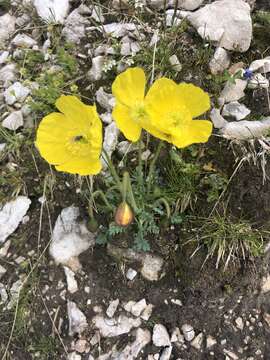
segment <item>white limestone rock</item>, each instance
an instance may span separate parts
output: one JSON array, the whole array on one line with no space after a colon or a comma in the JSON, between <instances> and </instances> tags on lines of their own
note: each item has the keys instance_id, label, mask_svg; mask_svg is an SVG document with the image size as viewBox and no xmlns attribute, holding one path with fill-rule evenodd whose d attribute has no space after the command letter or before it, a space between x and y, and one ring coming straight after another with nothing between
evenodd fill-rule
<instances>
[{"instance_id":1,"label":"white limestone rock","mask_svg":"<svg viewBox=\"0 0 270 360\"><path fill-rule=\"evenodd\" d=\"M30 93L30 90L19 82L15 82L15 83L6 89L4 93L5 102L9 105L13 105L15 102L19 102L22 103Z\"/></svg>"},{"instance_id":2,"label":"white limestone rock","mask_svg":"<svg viewBox=\"0 0 270 360\"><path fill-rule=\"evenodd\" d=\"M184 324L181 328L182 332L184 336L185 340L189 342L193 340L195 336L195 332L192 326L188 324Z\"/></svg>"},{"instance_id":3,"label":"white limestone rock","mask_svg":"<svg viewBox=\"0 0 270 360\"><path fill-rule=\"evenodd\" d=\"M76 334L80 335L88 326L87 320L85 315L83 313L77 306L75 302L71 301L68 300L67 304L67 308L69 323L69 336L72 336Z\"/></svg>"},{"instance_id":4,"label":"white limestone rock","mask_svg":"<svg viewBox=\"0 0 270 360\"><path fill-rule=\"evenodd\" d=\"M249 80L248 84L248 88L252 89L263 88L268 89L269 87L269 80L261 74L259 73L255 75L254 75L251 80Z\"/></svg>"},{"instance_id":5,"label":"white limestone rock","mask_svg":"<svg viewBox=\"0 0 270 360\"><path fill-rule=\"evenodd\" d=\"M167 330L165 326L161 324L155 324L153 331L152 340L154 345L158 347L164 347L169 346L171 345L170 338L170 337Z\"/></svg>"},{"instance_id":6,"label":"white limestone rock","mask_svg":"<svg viewBox=\"0 0 270 360\"><path fill-rule=\"evenodd\" d=\"M137 328L139 329L134 330L132 334L133 335L135 336L135 340L131 343L126 345L124 349L120 352L116 350L116 345L112 346L112 350L105 354L100 355L97 359L98 360L107 360L111 359L118 360L133 360L137 359L139 355L142 351L145 346L151 341L151 334L149 330L145 329ZM90 356L88 360L93 360Z\"/></svg>"},{"instance_id":7,"label":"white limestone rock","mask_svg":"<svg viewBox=\"0 0 270 360\"><path fill-rule=\"evenodd\" d=\"M132 306L131 311L132 315L136 316L134 317L139 317L143 311L144 311L147 306L146 300L144 299L141 300L137 302Z\"/></svg>"},{"instance_id":8,"label":"white limestone rock","mask_svg":"<svg viewBox=\"0 0 270 360\"><path fill-rule=\"evenodd\" d=\"M252 39L252 22L250 14L250 6L242 0L219 0L207 5L206 5L188 16L188 19L197 30L200 36L204 39L212 41L219 46L229 50L244 52L248 50Z\"/></svg>"},{"instance_id":9,"label":"white limestone rock","mask_svg":"<svg viewBox=\"0 0 270 360\"><path fill-rule=\"evenodd\" d=\"M79 222L79 208L72 206L62 210L56 221L52 236L52 239L49 250L50 254L58 265L60 263L69 267L75 272L82 267L81 266L78 257L82 252L86 251L89 247L94 245L95 242L93 234L89 232L84 222Z\"/></svg>"},{"instance_id":10,"label":"white limestone rock","mask_svg":"<svg viewBox=\"0 0 270 360\"><path fill-rule=\"evenodd\" d=\"M200 350L202 346L204 336L202 332L198 334L191 342L191 346L198 350Z\"/></svg>"},{"instance_id":11,"label":"white limestone rock","mask_svg":"<svg viewBox=\"0 0 270 360\"><path fill-rule=\"evenodd\" d=\"M247 85L247 80L237 79L236 78L235 83L229 82L226 83L224 88L221 93L220 96L224 101L226 103L239 100L245 96L244 90L246 89Z\"/></svg>"},{"instance_id":12,"label":"white limestone rock","mask_svg":"<svg viewBox=\"0 0 270 360\"><path fill-rule=\"evenodd\" d=\"M6 63L9 57L9 51L0 51L0 65Z\"/></svg>"},{"instance_id":13,"label":"white limestone rock","mask_svg":"<svg viewBox=\"0 0 270 360\"><path fill-rule=\"evenodd\" d=\"M263 277L261 284L261 289L262 293L268 293L270 290L270 274L265 277Z\"/></svg>"},{"instance_id":14,"label":"white limestone rock","mask_svg":"<svg viewBox=\"0 0 270 360\"><path fill-rule=\"evenodd\" d=\"M65 266L63 266L66 278L68 291L73 294L74 293L78 291L78 286L77 282L75 278L75 273L67 267Z\"/></svg>"},{"instance_id":15,"label":"white limestone rock","mask_svg":"<svg viewBox=\"0 0 270 360\"><path fill-rule=\"evenodd\" d=\"M5 41L8 40L15 30L15 26L16 18L8 13L7 13L4 15L0 16L0 49L3 45L4 46Z\"/></svg>"},{"instance_id":16,"label":"white limestone rock","mask_svg":"<svg viewBox=\"0 0 270 360\"><path fill-rule=\"evenodd\" d=\"M120 52L122 56L133 56L138 52L142 49L141 48L138 42L133 40L129 36L125 36L122 40L121 43L122 43L121 47Z\"/></svg>"},{"instance_id":17,"label":"white limestone rock","mask_svg":"<svg viewBox=\"0 0 270 360\"><path fill-rule=\"evenodd\" d=\"M267 57L263 59L256 60L251 63L249 67L249 71L250 70L254 72L256 71L262 73L266 73L270 72L270 56Z\"/></svg>"},{"instance_id":18,"label":"white limestone rock","mask_svg":"<svg viewBox=\"0 0 270 360\"><path fill-rule=\"evenodd\" d=\"M142 256L142 261L143 265L141 269L141 273L144 278L150 281L158 281L160 277L160 275L164 262L164 260L160 257L155 255L149 254L143 254L146 256Z\"/></svg>"},{"instance_id":19,"label":"white limestone rock","mask_svg":"<svg viewBox=\"0 0 270 360\"><path fill-rule=\"evenodd\" d=\"M175 71L180 72L182 70L182 66L177 56L178 55L173 54L175 55L172 55L169 59L169 61Z\"/></svg>"},{"instance_id":20,"label":"white limestone rock","mask_svg":"<svg viewBox=\"0 0 270 360\"><path fill-rule=\"evenodd\" d=\"M148 304L143 311L140 316L141 318L142 319L146 321L148 321L150 318L151 317L154 306L153 304Z\"/></svg>"},{"instance_id":21,"label":"white limestone rock","mask_svg":"<svg viewBox=\"0 0 270 360\"><path fill-rule=\"evenodd\" d=\"M93 325L94 323L95 328L99 329L100 333L102 337L114 337L119 336L126 333L129 333L132 328L135 328L140 326L142 321L138 318L136 319L122 315L120 315L117 319L111 318L113 319L104 318L104 316L102 315L97 315L92 319Z\"/></svg>"},{"instance_id":22,"label":"white limestone rock","mask_svg":"<svg viewBox=\"0 0 270 360\"><path fill-rule=\"evenodd\" d=\"M3 83L4 88L6 88L16 79L17 69L16 64L12 63L6 65L1 69L0 70L0 82Z\"/></svg>"},{"instance_id":23,"label":"white limestone rock","mask_svg":"<svg viewBox=\"0 0 270 360\"><path fill-rule=\"evenodd\" d=\"M194 10L198 8L203 2L205 0L167 0L166 3L166 7L169 8L174 8L177 2L177 8L179 8L187 10ZM147 4L153 8L158 9L163 9L164 7L164 0L147 0Z\"/></svg>"},{"instance_id":24,"label":"white limestone rock","mask_svg":"<svg viewBox=\"0 0 270 360\"><path fill-rule=\"evenodd\" d=\"M244 322L242 317L237 317L235 321L236 325L237 328L242 331L244 328Z\"/></svg>"},{"instance_id":25,"label":"white limestone rock","mask_svg":"<svg viewBox=\"0 0 270 360\"><path fill-rule=\"evenodd\" d=\"M118 299L111 301L106 311L106 315L110 318L112 318L114 315L118 307L119 303L119 299Z\"/></svg>"},{"instance_id":26,"label":"white limestone rock","mask_svg":"<svg viewBox=\"0 0 270 360\"><path fill-rule=\"evenodd\" d=\"M226 69L229 67L230 63L230 56L228 52L224 49L222 47L218 47L215 52L214 55L209 64L209 66L211 73L215 75L219 73L223 73L225 69Z\"/></svg>"},{"instance_id":27,"label":"white limestone rock","mask_svg":"<svg viewBox=\"0 0 270 360\"><path fill-rule=\"evenodd\" d=\"M112 111L113 108L115 104L115 99L113 95L105 92L102 86L97 90L96 95L96 101L107 111Z\"/></svg>"},{"instance_id":28,"label":"white limestone rock","mask_svg":"<svg viewBox=\"0 0 270 360\"><path fill-rule=\"evenodd\" d=\"M135 301L131 300L126 303L124 303L123 308L126 310L124 311L131 312L132 306L133 306L137 303Z\"/></svg>"},{"instance_id":29,"label":"white limestone rock","mask_svg":"<svg viewBox=\"0 0 270 360\"><path fill-rule=\"evenodd\" d=\"M24 282L24 280L22 279L20 279L13 283L9 291L10 297L10 299L6 307L7 310L10 310L15 307L19 299L20 295L20 293L22 289Z\"/></svg>"},{"instance_id":30,"label":"white limestone rock","mask_svg":"<svg viewBox=\"0 0 270 360\"><path fill-rule=\"evenodd\" d=\"M213 123L214 127L220 129L224 127L227 123L227 122L220 113L220 109L214 108L213 108L210 113L210 118Z\"/></svg>"},{"instance_id":31,"label":"white limestone rock","mask_svg":"<svg viewBox=\"0 0 270 360\"><path fill-rule=\"evenodd\" d=\"M114 22L116 23L111 23L103 25L100 29L101 33L103 31L105 31L106 34L116 38L121 38L127 35L128 35L136 30L136 24L132 23L122 23Z\"/></svg>"},{"instance_id":32,"label":"white limestone rock","mask_svg":"<svg viewBox=\"0 0 270 360\"><path fill-rule=\"evenodd\" d=\"M134 280L137 275L137 271L131 268L129 268L126 274L126 278L131 281Z\"/></svg>"},{"instance_id":33,"label":"white limestone rock","mask_svg":"<svg viewBox=\"0 0 270 360\"><path fill-rule=\"evenodd\" d=\"M3 120L2 125L3 127L14 131L23 126L24 122L23 121L23 116L21 110L17 111L15 111L10 114Z\"/></svg>"},{"instance_id":34,"label":"white limestone rock","mask_svg":"<svg viewBox=\"0 0 270 360\"><path fill-rule=\"evenodd\" d=\"M176 343L176 345L180 345L184 344L184 337L181 333L179 328L177 327L175 328L174 329L172 333L171 338L172 339L170 339L172 343Z\"/></svg>"},{"instance_id":35,"label":"white limestone rock","mask_svg":"<svg viewBox=\"0 0 270 360\"><path fill-rule=\"evenodd\" d=\"M3 278L3 276L7 271L0 263L0 280L2 276Z\"/></svg>"},{"instance_id":36,"label":"white limestone rock","mask_svg":"<svg viewBox=\"0 0 270 360\"><path fill-rule=\"evenodd\" d=\"M72 11L67 18L65 22L65 25L63 29L62 34L66 39L66 40L75 44L79 44L82 38L85 37L85 29L86 25L89 25L89 22L87 18L81 15L81 10L82 4L80 7Z\"/></svg>"},{"instance_id":37,"label":"white limestone rock","mask_svg":"<svg viewBox=\"0 0 270 360\"><path fill-rule=\"evenodd\" d=\"M159 358L159 360L167 360L171 359L172 350L172 346L168 346L163 349Z\"/></svg>"},{"instance_id":38,"label":"white limestone rock","mask_svg":"<svg viewBox=\"0 0 270 360\"><path fill-rule=\"evenodd\" d=\"M269 134L270 128L270 117L263 119L259 121L253 120L249 121L245 120L229 122L219 131L225 138L233 140L240 140L259 139L266 136Z\"/></svg>"},{"instance_id":39,"label":"white limestone rock","mask_svg":"<svg viewBox=\"0 0 270 360\"><path fill-rule=\"evenodd\" d=\"M135 337L136 337L133 343L127 345L121 353L117 355L114 359L121 360L132 360L137 359L139 355L142 350L151 340L151 334L149 330L145 329L138 328L135 332Z\"/></svg>"},{"instance_id":40,"label":"white limestone rock","mask_svg":"<svg viewBox=\"0 0 270 360\"><path fill-rule=\"evenodd\" d=\"M3 304L7 302L8 300L8 294L6 290L6 286L2 283L0 283L0 304Z\"/></svg>"},{"instance_id":41,"label":"white limestone rock","mask_svg":"<svg viewBox=\"0 0 270 360\"><path fill-rule=\"evenodd\" d=\"M103 71L103 67L105 63L106 59L106 57L104 56L97 56L92 59L92 66L88 74L89 77L91 81L97 81L101 80Z\"/></svg>"},{"instance_id":42,"label":"white limestone rock","mask_svg":"<svg viewBox=\"0 0 270 360\"><path fill-rule=\"evenodd\" d=\"M115 53L115 49L111 46L106 44L102 44L102 45L97 46L97 48L95 48L94 52L94 56L105 55L114 55Z\"/></svg>"},{"instance_id":43,"label":"white limestone rock","mask_svg":"<svg viewBox=\"0 0 270 360\"><path fill-rule=\"evenodd\" d=\"M66 17L69 11L70 6L69 1L70 0L34 0L34 5L39 16L46 22L59 23L63 24Z\"/></svg>"},{"instance_id":44,"label":"white limestone rock","mask_svg":"<svg viewBox=\"0 0 270 360\"><path fill-rule=\"evenodd\" d=\"M180 0L179 3L179 7L184 9L187 10L191 10L191 11L195 10L201 5L202 5L204 0Z\"/></svg>"},{"instance_id":45,"label":"white limestone rock","mask_svg":"<svg viewBox=\"0 0 270 360\"><path fill-rule=\"evenodd\" d=\"M107 153L110 157L116 147L118 142L119 130L115 122L113 120L105 129L104 140L103 144L103 148Z\"/></svg>"},{"instance_id":46,"label":"white limestone rock","mask_svg":"<svg viewBox=\"0 0 270 360\"><path fill-rule=\"evenodd\" d=\"M206 348L208 349L212 347L217 344L217 342L215 338L213 338L210 334L208 337L207 335L206 344Z\"/></svg>"},{"instance_id":47,"label":"white limestone rock","mask_svg":"<svg viewBox=\"0 0 270 360\"><path fill-rule=\"evenodd\" d=\"M18 196L17 198L5 204L4 206L0 207L0 244L4 242L17 228L23 219L27 212L31 203L31 200L25 196Z\"/></svg>"},{"instance_id":48,"label":"white limestone rock","mask_svg":"<svg viewBox=\"0 0 270 360\"><path fill-rule=\"evenodd\" d=\"M7 240L0 248L0 258L4 258L5 257L9 254L8 252L11 244L11 240Z\"/></svg>"},{"instance_id":49,"label":"white limestone rock","mask_svg":"<svg viewBox=\"0 0 270 360\"><path fill-rule=\"evenodd\" d=\"M224 105L222 112L222 115L226 117L226 116L235 118L237 121L242 120L248 116L251 112L244 104L240 104L238 101L234 101Z\"/></svg>"},{"instance_id":50,"label":"white limestone rock","mask_svg":"<svg viewBox=\"0 0 270 360\"><path fill-rule=\"evenodd\" d=\"M13 39L11 43L16 46L19 47L27 48L31 48L35 45L37 45L37 41L32 38L26 34L17 34L14 39Z\"/></svg>"},{"instance_id":51,"label":"white limestone rock","mask_svg":"<svg viewBox=\"0 0 270 360\"><path fill-rule=\"evenodd\" d=\"M112 115L111 112L107 112L103 114L100 114L100 117L103 123L107 124L111 124L113 121Z\"/></svg>"}]
</instances>

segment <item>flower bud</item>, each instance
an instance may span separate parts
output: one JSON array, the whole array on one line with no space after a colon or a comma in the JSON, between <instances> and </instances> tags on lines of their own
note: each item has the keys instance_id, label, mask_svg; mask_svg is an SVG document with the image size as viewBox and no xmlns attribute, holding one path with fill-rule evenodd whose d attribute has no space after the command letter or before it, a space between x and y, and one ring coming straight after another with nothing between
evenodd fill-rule
<instances>
[{"instance_id":1,"label":"flower bud","mask_svg":"<svg viewBox=\"0 0 270 360\"><path fill-rule=\"evenodd\" d=\"M133 212L131 208L126 202L122 202L118 207L115 214L115 221L118 226L123 226L123 227L127 226L132 222L134 217Z\"/></svg>"}]
</instances>

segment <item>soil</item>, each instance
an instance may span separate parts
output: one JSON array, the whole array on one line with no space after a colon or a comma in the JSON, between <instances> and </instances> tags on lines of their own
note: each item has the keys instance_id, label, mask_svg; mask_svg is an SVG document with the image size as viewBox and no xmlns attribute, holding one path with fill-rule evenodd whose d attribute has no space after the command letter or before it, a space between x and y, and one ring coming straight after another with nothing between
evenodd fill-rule
<instances>
[{"instance_id":1,"label":"soil","mask_svg":"<svg viewBox=\"0 0 270 360\"><path fill-rule=\"evenodd\" d=\"M169 237L170 243L166 258L165 275L159 282L148 282L139 275L131 282L126 280L124 269L130 267L139 269L136 263L120 263L107 254L106 247L96 245L92 252L85 252L80 258L83 270L77 279L80 291L72 295L65 292L66 298L59 296L65 288L65 279L63 269L54 265L48 255L34 273L37 280L35 297L28 300L30 313L28 319L31 325L28 331L31 338L16 334L11 346L11 360L26 360L34 358L31 351L26 351L33 342L38 342L40 335L52 337L52 325L43 306L43 300L52 314L58 309L57 323L62 317L61 337L68 348L72 340L68 335L68 321L66 313L66 299L73 299L89 320L94 315L93 306L101 305L105 311L111 299L119 298L121 303L131 300L137 301L143 298L154 305L153 313L149 321L143 325L151 330L156 323L162 323L170 332L176 326L180 327L186 323L192 324L196 333L202 332L215 338L218 344L207 350L205 341L200 352L188 344L185 349L174 347L171 359L189 359L196 360L215 359L220 360L225 359L224 348L235 352L242 360L251 356L255 359L270 359L269 336L269 329L263 318L265 312L270 310L269 295L260 295L260 278L270 270L268 256L253 262L232 266L225 272L215 269L215 261L209 261L202 267L206 255L205 251L198 252L196 256L189 258L193 248L184 245L178 233L164 235L167 243ZM257 220L264 225L268 222L270 197L269 186L267 182L263 185L261 168L245 165L239 172L230 189L232 209L244 216ZM31 205L29 222L21 226L19 232L11 238L12 244L9 262L21 255L24 256L37 246L37 230L39 226L40 205L37 194L31 193L31 178L26 178L26 188L30 190ZM73 203L80 206L83 214L83 204L78 203L78 197L67 191L68 176L58 176L54 201L50 203L50 220L53 224L61 209ZM7 344L9 332L5 332L6 321L11 321L9 315L6 313L1 315L0 333L2 342ZM48 219L45 214L42 226L41 249L47 244L50 231ZM8 271L2 280L11 284L17 279L18 271L11 276L14 266L4 263ZM41 359L66 359L60 344L52 354ZM110 350L115 343L115 339L108 339L101 342L102 353ZM233 321L240 316L251 325L246 324L243 331L237 330ZM152 345L148 345L139 359L147 359L147 354L160 352ZM130 336L117 337L117 346L122 347L130 340ZM172 304L171 299L180 299L183 306ZM222 161L224 153L222 147L218 159ZM227 170L232 169L234 164L226 164ZM90 288L89 294L84 291L85 285ZM256 322L253 326L249 318L255 318ZM178 250L174 253L172 249L178 244ZM158 242L158 246L162 245L162 240L152 240ZM94 334L93 328L86 337ZM97 355L98 350L94 349L92 354ZM91 298L91 306L86 304ZM119 246L119 239L114 243ZM224 167L222 162L217 166ZM268 164L265 170L270 171ZM164 257L164 249L160 248ZM88 355L81 358L88 359Z\"/></svg>"}]
</instances>

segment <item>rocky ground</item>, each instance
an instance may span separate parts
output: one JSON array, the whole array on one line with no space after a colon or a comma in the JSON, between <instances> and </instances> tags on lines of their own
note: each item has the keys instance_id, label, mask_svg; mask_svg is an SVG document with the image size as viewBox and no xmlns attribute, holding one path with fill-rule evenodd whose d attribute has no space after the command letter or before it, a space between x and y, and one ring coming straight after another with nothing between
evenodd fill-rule
<instances>
[{"instance_id":1,"label":"rocky ground","mask_svg":"<svg viewBox=\"0 0 270 360\"><path fill-rule=\"evenodd\" d=\"M270 34L270 4L268 0L167 0L102 1L56 0L0 0L0 203L0 358L13 360L42 359L94 360L118 359L177 360L200 359L234 360L270 359L270 303L269 228L270 203L268 162L270 119L269 114ZM128 247L129 241L117 235L106 246L96 244L97 235L90 232L87 226L87 195L91 184L89 179L57 173L41 159L34 145L36 128L41 118L54 109L54 103L59 94L80 94L84 101L97 103L105 127L104 146L109 154L120 158L129 151L133 151L121 136L112 119L111 113L114 102L110 86L116 74L133 65L142 67L156 78L162 75L176 80L196 83L211 94L212 107L209 115L215 127L215 135L203 152L214 154L214 161L205 156L204 173L227 175L226 187L217 185L218 177L214 177L211 194L204 189L192 216L210 216L223 202L238 219L248 219L252 224L251 233L263 228L263 255L247 260L242 258L216 270L216 255L203 265L207 253L205 247L198 251L197 246L184 246L186 234L194 232L198 243L202 234L189 219L181 228L177 225L153 239L152 252L139 252ZM214 195L213 204L205 201ZM147 149L143 156L153 156Z\"/></svg>"}]
</instances>

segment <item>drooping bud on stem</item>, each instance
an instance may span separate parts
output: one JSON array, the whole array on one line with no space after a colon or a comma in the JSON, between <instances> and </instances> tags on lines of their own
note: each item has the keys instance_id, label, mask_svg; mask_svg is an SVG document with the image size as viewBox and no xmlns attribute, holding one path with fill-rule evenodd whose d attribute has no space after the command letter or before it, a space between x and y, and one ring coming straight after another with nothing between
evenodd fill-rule
<instances>
[{"instance_id":1,"label":"drooping bud on stem","mask_svg":"<svg viewBox=\"0 0 270 360\"><path fill-rule=\"evenodd\" d=\"M122 202L118 207L115 214L115 221L118 226L126 227L127 226L133 221L134 216L133 212L131 208L126 202Z\"/></svg>"}]
</instances>

